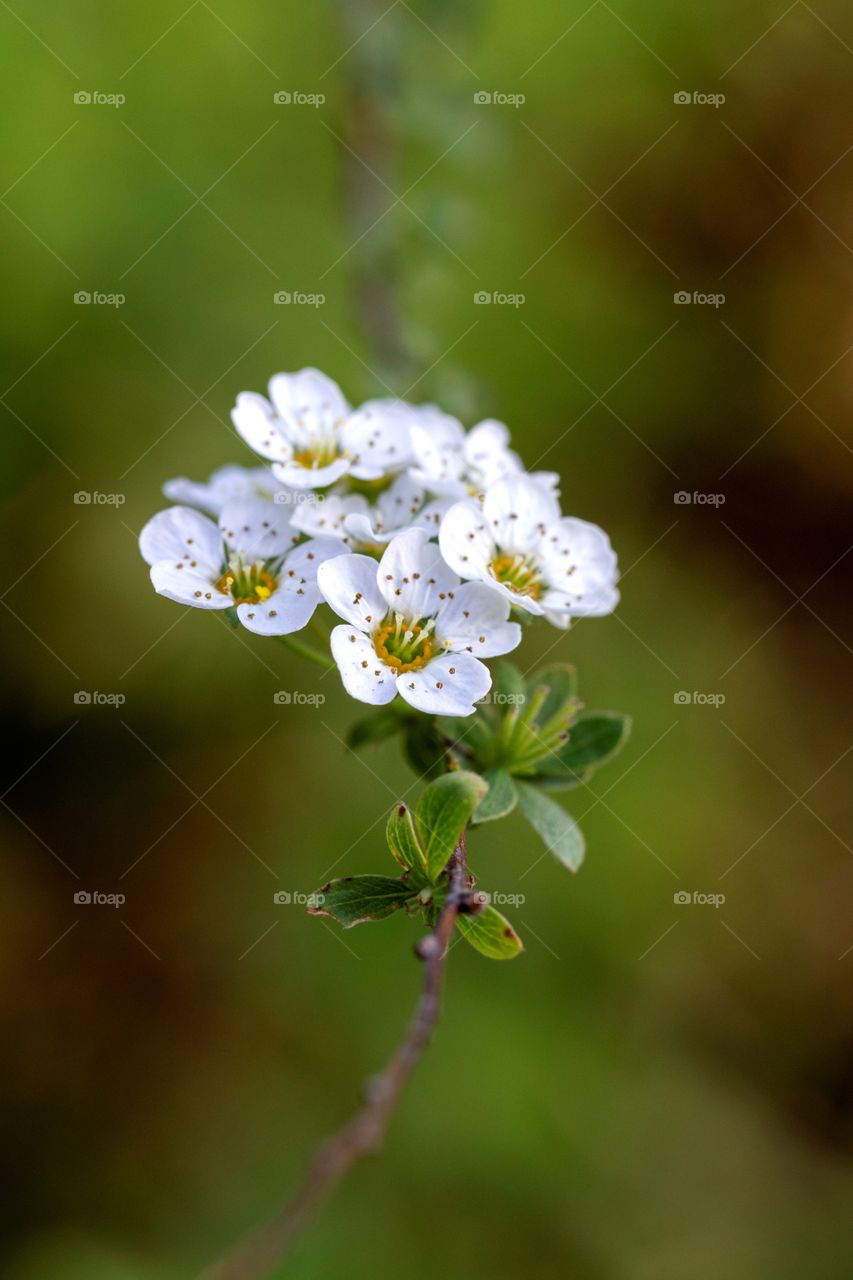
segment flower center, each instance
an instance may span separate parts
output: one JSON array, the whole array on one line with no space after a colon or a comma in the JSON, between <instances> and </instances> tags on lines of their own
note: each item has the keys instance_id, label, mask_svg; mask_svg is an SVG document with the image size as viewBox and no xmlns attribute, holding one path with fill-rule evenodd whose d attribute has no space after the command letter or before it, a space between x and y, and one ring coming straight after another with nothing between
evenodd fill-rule
<instances>
[{"instance_id":1,"label":"flower center","mask_svg":"<svg viewBox=\"0 0 853 1280\"><path fill-rule=\"evenodd\" d=\"M328 466L343 455L333 438L318 440L313 446L294 453L293 462L302 467L309 470L314 470Z\"/></svg>"},{"instance_id":2,"label":"flower center","mask_svg":"<svg viewBox=\"0 0 853 1280\"><path fill-rule=\"evenodd\" d=\"M217 589L224 593L230 593L237 604L246 603L262 603L270 597L277 587L277 581L260 562L246 562L242 557L232 556L225 571L216 584Z\"/></svg>"},{"instance_id":3,"label":"flower center","mask_svg":"<svg viewBox=\"0 0 853 1280\"><path fill-rule=\"evenodd\" d=\"M396 613L388 618L374 633L374 645L377 656L399 674L422 669L435 654L435 643L432 634L435 624L434 618L411 621Z\"/></svg>"},{"instance_id":4,"label":"flower center","mask_svg":"<svg viewBox=\"0 0 853 1280\"><path fill-rule=\"evenodd\" d=\"M535 556L518 554L514 555L505 554L497 557L490 563L489 570L496 581L508 586L514 593L536 599L540 596L542 584Z\"/></svg>"}]
</instances>

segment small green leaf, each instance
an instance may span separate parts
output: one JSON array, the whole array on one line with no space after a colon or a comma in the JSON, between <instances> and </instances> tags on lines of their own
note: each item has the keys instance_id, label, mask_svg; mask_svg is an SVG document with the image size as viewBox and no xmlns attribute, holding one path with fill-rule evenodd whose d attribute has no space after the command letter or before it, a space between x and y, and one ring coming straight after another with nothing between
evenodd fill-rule
<instances>
[{"instance_id":1,"label":"small green leaf","mask_svg":"<svg viewBox=\"0 0 853 1280\"><path fill-rule=\"evenodd\" d=\"M386 829L386 835L389 848L392 854L401 866L412 869L426 870L426 858L418 839L411 811L406 805L400 803L391 810Z\"/></svg>"},{"instance_id":2,"label":"small green leaf","mask_svg":"<svg viewBox=\"0 0 853 1280\"><path fill-rule=\"evenodd\" d=\"M428 874L432 880L436 881L452 855L464 830L487 791L488 784L481 776L470 772L459 770L442 776L430 783L420 798L415 815L420 844L425 853Z\"/></svg>"},{"instance_id":3,"label":"small green leaf","mask_svg":"<svg viewBox=\"0 0 853 1280\"><path fill-rule=\"evenodd\" d=\"M548 849L565 865L572 871L577 871L583 861L585 846L583 835L572 817L554 801L530 784L517 782L516 787L520 809L531 825L541 837Z\"/></svg>"},{"instance_id":4,"label":"small green leaf","mask_svg":"<svg viewBox=\"0 0 853 1280\"><path fill-rule=\"evenodd\" d=\"M575 786L586 781L593 771L612 758L621 749L630 731L630 717L615 713L593 712L582 715L569 731L569 741L557 752L550 755L537 764L537 773L548 779L559 779L569 786Z\"/></svg>"},{"instance_id":5,"label":"small green leaf","mask_svg":"<svg viewBox=\"0 0 853 1280\"><path fill-rule=\"evenodd\" d=\"M430 719L422 716L418 720L410 722L406 729L404 747L408 762L418 775L428 778L439 776L445 768L445 745Z\"/></svg>"},{"instance_id":6,"label":"small green leaf","mask_svg":"<svg viewBox=\"0 0 853 1280\"><path fill-rule=\"evenodd\" d=\"M406 724L396 711L387 708L358 720L349 728L346 739L347 744L353 751L371 743L385 740L402 731Z\"/></svg>"},{"instance_id":7,"label":"small green leaf","mask_svg":"<svg viewBox=\"0 0 853 1280\"><path fill-rule=\"evenodd\" d=\"M527 683L528 692L531 696L538 688L545 686L549 691L537 714L537 720L542 724L546 723L566 706L576 702L577 694L577 677L575 667L565 664L555 664L536 673Z\"/></svg>"},{"instance_id":8,"label":"small green leaf","mask_svg":"<svg viewBox=\"0 0 853 1280\"><path fill-rule=\"evenodd\" d=\"M523 675L511 662L501 662L498 667L493 681L492 694L492 700L505 706L517 705L522 706L526 700L527 688Z\"/></svg>"},{"instance_id":9,"label":"small green leaf","mask_svg":"<svg viewBox=\"0 0 853 1280\"><path fill-rule=\"evenodd\" d=\"M503 915L490 906L474 916L461 915L457 919L457 927L468 942L482 954L492 959L501 960L515 958L524 948L519 936Z\"/></svg>"},{"instance_id":10,"label":"small green leaf","mask_svg":"<svg viewBox=\"0 0 853 1280\"><path fill-rule=\"evenodd\" d=\"M412 888L405 880L376 875L346 877L329 882L315 894L316 905L308 907L308 914L331 917L347 928L365 922L384 918L403 905L413 894Z\"/></svg>"},{"instance_id":11,"label":"small green leaf","mask_svg":"<svg viewBox=\"0 0 853 1280\"><path fill-rule=\"evenodd\" d=\"M473 823L482 823L498 819L510 813L516 807L517 797L513 780L504 769L492 769L486 771L483 776L488 785L489 789L477 809L473 819Z\"/></svg>"}]
</instances>

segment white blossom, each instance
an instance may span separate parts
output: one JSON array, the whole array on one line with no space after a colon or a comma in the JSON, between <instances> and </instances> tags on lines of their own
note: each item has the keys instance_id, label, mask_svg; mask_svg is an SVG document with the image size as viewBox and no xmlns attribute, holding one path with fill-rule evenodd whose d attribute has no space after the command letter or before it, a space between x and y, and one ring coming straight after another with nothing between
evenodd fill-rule
<instances>
[{"instance_id":1,"label":"white blossom","mask_svg":"<svg viewBox=\"0 0 853 1280\"><path fill-rule=\"evenodd\" d=\"M284 484L299 489L325 488L347 475L369 482L403 470L410 460L409 409L402 401L373 400L353 411L335 382L317 370L308 368L294 374L276 374L269 383L269 400L253 392L241 392L231 416L236 429L253 450L272 463L275 476Z\"/></svg>"},{"instance_id":2,"label":"white blossom","mask_svg":"<svg viewBox=\"0 0 853 1280\"><path fill-rule=\"evenodd\" d=\"M451 504L451 499L439 498L428 501L424 490L408 473L402 473L380 491L372 504L365 494L333 490L324 496L318 495L316 503L301 503L293 514L294 526L310 536L327 535L339 537L351 550L377 552L398 533L410 527L421 527L430 531L431 536L437 536L442 517Z\"/></svg>"},{"instance_id":3,"label":"white blossom","mask_svg":"<svg viewBox=\"0 0 853 1280\"><path fill-rule=\"evenodd\" d=\"M556 498L528 475L514 475L498 481L487 490L481 507L473 501L458 502L446 513L438 536L444 560L462 577L484 583L504 599L565 629L572 618L601 616L612 612L618 602L616 557L606 534L598 526L576 518L561 516Z\"/></svg>"},{"instance_id":4,"label":"white blossom","mask_svg":"<svg viewBox=\"0 0 853 1280\"><path fill-rule=\"evenodd\" d=\"M520 626L509 621L509 603L482 583L461 583L424 529L411 529L391 539L378 564L372 557L354 554L326 560L320 567L317 581L324 598L345 623L332 629L331 648L346 690L357 700L379 705L390 702L398 693L416 709L432 714L468 716L491 686L491 675L481 659L511 652L521 640Z\"/></svg>"},{"instance_id":5,"label":"white blossom","mask_svg":"<svg viewBox=\"0 0 853 1280\"><path fill-rule=\"evenodd\" d=\"M288 497L286 488L273 474L269 467L248 468L233 464L224 466L214 471L206 482L195 482L185 477L180 477L167 481L163 486L163 494L173 502L194 507L218 517L226 504L232 501L256 498L280 503Z\"/></svg>"},{"instance_id":6,"label":"white blossom","mask_svg":"<svg viewBox=\"0 0 853 1280\"><path fill-rule=\"evenodd\" d=\"M218 610L234 608L241 623L249 630L262 635L285 635L306 626L321 599L316 580L318 567L327 557L341 555L341 542L331 538L312 539L297 546L299 531L292 528L287 512L258 498L227 503L216 522L188 506L175 506L153 516L140 533L140 551L150 567L151 580L156 592L174 601L201 609Z\"/></svg>"}]
</instances>

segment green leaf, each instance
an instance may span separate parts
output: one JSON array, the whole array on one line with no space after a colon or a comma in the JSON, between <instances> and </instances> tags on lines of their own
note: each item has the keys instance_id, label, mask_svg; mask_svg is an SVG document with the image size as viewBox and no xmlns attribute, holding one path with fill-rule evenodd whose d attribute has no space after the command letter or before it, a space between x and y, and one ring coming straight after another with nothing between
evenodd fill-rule
<instances>
[{"instance_id":1,"label":"green leaf","mask_svg":"<svg viewBox=\"0 0 853 1280\"><path fill-rule=\"evenodd\" d=\"M482 954L492 959L501 960L515 958L524 948L519 936L503 915L490 906L474 916L461 915L457 919L457 927L468 942Z\"/></svg>"},{"instance_id":2,"label":"green leaf","mask_svg":"<svg viewBox=\"0 0 853 1280\"><path fill-rule=\"evenodd\" d=\"M426 717L422 717L412 722L407 726L404 741L404 748L408 762L418 775L428 778L439 776L445 770L445 744L437 732L431 720Z\"/></svg>"},{"instance_id":3,"label":"green leaf","mask_svg":"<svg viewBox=\"0 0 853 1280\"><path fill-rule=\"evenodd\" d=\"M371 743L385 740L402 731L405 726L403 720L396 711L389 709L383 710L358 720L349 728L346 739L347 744L353 751Z\"/></svg>"},{"instance_id":4,"label":"green leaf","mask_svg":"<svg viewBox=\"0 0 853 1280\"><path fill-rule=\"evenodd\" d=\"M621 748L629 735L631 723L630 717L610 712L593 712L582 715L569 731L569 741L557 752L550 755L537 764L537 773L549 779L559 779L569 786L575 786L585 782L594 770L612 758Z\"/></svg>"},{"instance_id":5,"label":"green leaf","mask_svg":"<svg viewBox=\"0 0 853 1280\"><path fill-rule=\"evenodd\" d=\"M528 783L516 782L519 807L530 824L540 836L549 850L572 871L577 871L583 861L585 846L583 835L572 817L554 801Z\"/></svg>"},{"instance_id":6,"label":"green leaf","mask_svg":"<svg viewBox=\"0 0 853 1280\"><path fill-rule=\"evenodd\" d=\"M527 687L523 676L519 669L509 662L501 662L497 669L488 701L497 706L501 714L505 714L507 710L513 706L523 707L527 697Z\"/></svg>"},{"instance_id":7,"label":"green leaf","mask_svg":"<svg viewBox=\"0 0 853 1280\"><path fill-rule=\"evenodd\" d=\"M498 819L510 813L516 807L517 797L513 780L504 769L492 769L486 771L483 776L488 785L489 789L477 809L473 819L473 823L482 823Z\"/></svg>"},{"instance_id":8,"label":"green leaf","mask_svg":"<svg viewBox=\"0 0 853 1280\"><path fill-rule=\"evenodd\" d=\"M426 856L427 871L432 881L436 881L452 855L463 831L486 793L488 784L481 776L470 772L460 770L442 776L430 783L420 798L415 814L419 839Z\"/></svg>"},{"instance_id":9,"label":"green leaf","mask_svg":"<svg viewBox=\"0 0 853 1280\"><path fill-rule=\"evenodd\" d=\"M555 664L536 673L527 683L529 697L539 688L544 686L548 689L548 693L537 714L537 719L540 724L545 724L565 707L569 713L568 704L576 704L577 694L577 677L575 668L567 664Z\"/></svg>"},{"instance_id":10,"label":"green leaf","mask_svg":"<svg viewBox=\"0 0 853 1280\"><path fill-rule=\"evenodd\" d=\"M426 870L426 858L418 839L411 811L406 805L400 803L391 810L386 829L387 842L392 854L402 867L421 870Z\"/></svg>"},{"instance_id":11,"label":"green leaf","mask_svg":"<svg viewBox=\"0 0 853 1280\"><path fill-rule=\"evenodd\" d=\"M308 907L308 914L331 917L347 928L365 922L383 919L404 904L413 894L412 888L405 880L376 875L363 875L336 879L323 886L315 895L316 905Z\"/></svg>"}]
</instances>

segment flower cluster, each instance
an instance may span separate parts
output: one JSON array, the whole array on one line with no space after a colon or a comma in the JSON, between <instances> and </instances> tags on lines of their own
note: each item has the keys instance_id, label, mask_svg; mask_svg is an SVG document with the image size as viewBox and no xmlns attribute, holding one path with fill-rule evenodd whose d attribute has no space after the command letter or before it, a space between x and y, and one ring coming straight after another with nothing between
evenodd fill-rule
<instances>
[{"instance_id":1,"label":"flower cluster","mask_svg":"<svg viewBox=\"0 0 853 1280\"><path fill-rule=\"evenodd\" d=\"M227 465L201 484L181 477L164 485L165 495L177 504L153 517L142 530L139 543L157 593L201 609L228 610L248 629L262 635L287 636L306 627L322 601L343 621L331 630L330 648L347 692L362 702L385 705L398 695L415 708L432 715L469 716L492 685L484 659L508 653L521 642L521 622L540 617L562 629L575 617L605 616L618 603L616 558L606 534L594 524L560 513L556 474L525 471L503 424L489 419L468 430L438 408L380 398L353 410L333 381L313 368L272 377L268 399L251 391L239 394L231 419L242 439L269 465L251 468Z\"/></svg>"}]
</instances>

